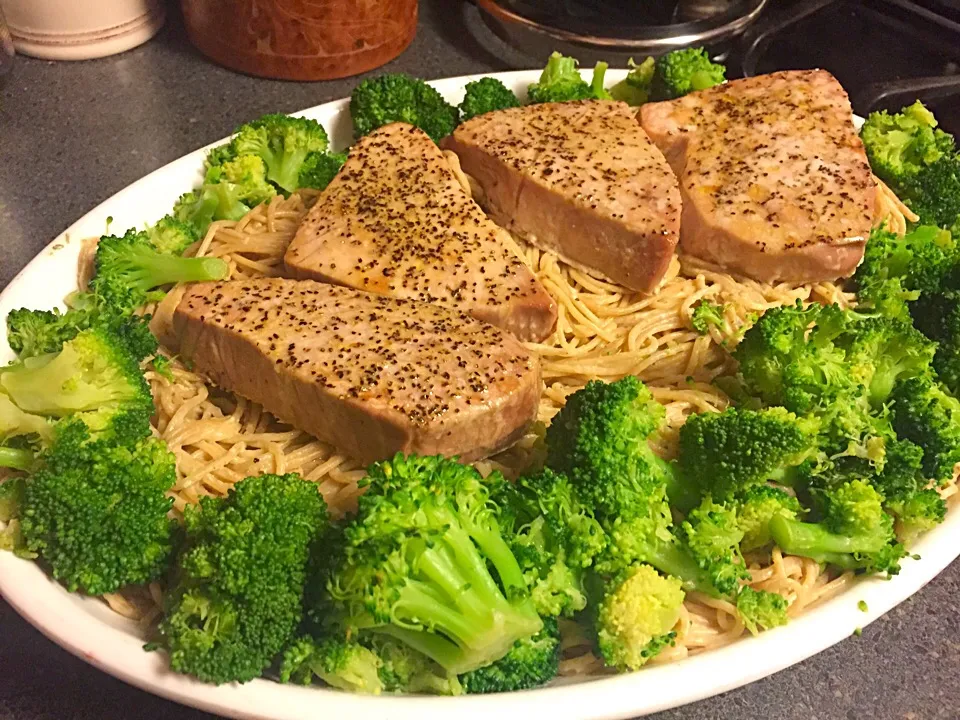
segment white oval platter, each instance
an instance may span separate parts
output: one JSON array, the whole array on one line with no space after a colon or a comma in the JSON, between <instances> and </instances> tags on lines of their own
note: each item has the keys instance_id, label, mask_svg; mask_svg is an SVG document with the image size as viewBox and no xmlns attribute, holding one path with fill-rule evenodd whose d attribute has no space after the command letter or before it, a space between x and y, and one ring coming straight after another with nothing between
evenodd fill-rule
<instances>
[{"instance_id":1,"label":"white oval platter","mask_svg":"<svg viewBox=\"0 0 960 720\"><path fill-rule=\"evenodd\" d=\"M785 626L670 665L649 667L637 673L560 682L547 688L508 694L451 698L410 696L363 696L314 687L296 687L260 679L243 685L211 686L168 671L163 654L144 652L142 630L134 623L114 614L101 601L69 594L33 563L0 552L0 593L20 614L54 642L99 669L156 695L232 718L271 720L304 720L317 717L356 717L401 720L487 720L491 717L533 717L545 713L555 720L600 720L635 717L693 702L750 683L801 661L842 640L914 594L960 555L960 513L954 508L943 524L925 536L914 549L921 559L905 561L901 574L891 580L865 579ZM169 212L177 198L201 179L204 149L197 150L151 173L93 209L47 246L0 294L0 318L17 307L46 308L61 306L63 297L77 286L77 263L82 239L103 234L108 225L115 233L155 221ZM318 120L329 131L335 149L348 146L352 133L347 100L339 100L296 113ZM443 79L432 83L451 103L460 103L465 83L482 76ZM539 77L539 70L494 74L520 95ZM0 363L13 358L6 344L5 323L0 323ZM624 77L624 70L610 70L606 78L612 82ZM860 600L867 603L867 612L857 609Z\"/></svg>"}]
</instances>

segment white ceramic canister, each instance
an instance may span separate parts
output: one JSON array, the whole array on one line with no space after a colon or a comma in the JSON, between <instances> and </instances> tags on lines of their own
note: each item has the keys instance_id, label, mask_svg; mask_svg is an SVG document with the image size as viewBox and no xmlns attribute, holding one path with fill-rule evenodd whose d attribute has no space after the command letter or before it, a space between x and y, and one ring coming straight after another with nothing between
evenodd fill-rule
<instances>
[{"instance_id":1,"label":"white ceramic canister","mask_svg":"<svg viewBox=\"0 0 960 720\"><path fill-rule=\"evenodd\" d=\"M34 57L55 60L83 60L116 54L140 45L155 35L162 26L165 18L164 0L0 0L17 51Z\"/></svg>"}]
</instances>

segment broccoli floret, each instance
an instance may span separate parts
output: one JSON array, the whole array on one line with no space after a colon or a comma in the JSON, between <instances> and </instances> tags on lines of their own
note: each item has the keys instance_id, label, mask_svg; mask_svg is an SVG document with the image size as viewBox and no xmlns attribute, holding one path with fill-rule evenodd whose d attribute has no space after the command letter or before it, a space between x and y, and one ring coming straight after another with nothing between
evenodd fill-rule
<instances>
[{"instance_id":1,"label":"broccoli floret","mask_svg":"<svg viewBox=\"0 0 960 720\"><path fill-rule=\"evenodd\" d=\"M677 532L704 572L708 573L715 588L725 596L733 597L737 595L741 581L750 580L750 573L746 570L739 546L745 534L739 524L735 503L718 504L708 496L689 512Z\"/></svg>"},{"instance_id":2,"label":"broccoli floret","mask_svg":"<svg viewBox=\"0 0 960 720\"><path fill-rule=\"evenodd\" d=\"M422 80L402 73L392 73L364 80L351 93L350 108L355 137L359 138L384 125L395 122L405 122L420 128L436 142L451 134L459 121L459 110L445 101L439 92Z\"/></svg>"},{"instance_id":3,"label":"broccoli floret","mask_svg":"<svg viewBox=\"0 0 960 720\"><path fill-rule=\"evenodd\" d=\"M56 438L44 458L44 466L32 476L26 487L21 512L22 531L28 550L36 552L51 569L53 576L70 590L96 595L115 591L128 584L142 584L156 579L167 569L175 540L175 522L167 516L173 501L165 495L175 481L175 458L163 442L149 437L122 445L109 440L91 439L87 426L76 418L58 423Z\"/></svg>"},{"instance_id":4,"label":"broccoli floret","mask_svg":"<svg viewBox=\"0 0 960 720\"><path fill-rule=\"evenodd\" d=\"M815 419L798 417L780 406L760 411L730 408L720 413L702 413L692 415L681 428L679 437L680 469L683 477L701 489L717 498L730 498L735 492L771 481L791 484L795 468L817 451L819 424Z\"/></svg>"},{"instance_id":5,"label":"broccoli floret","mask_svg":"<svg viewBox=\"0 0 960 720\"><path fill-rule=\"evenodd\" d=\"M316 640L309 636L301 636L284 650L280 665L279 678L281 683L291 682L309 686L315 676L333 687L353 692L378 695L384 689L379 675L381 663L376 654L355 641L329 638Z\"/></svg>"},{"instance_id":6,"label":"broccoli floret","mask_svg":"<svg viewBox=\"0 0 960 720\"><path fill-rule=\"evenodd\" d=\"M199 507L189 506L185 513L185 547L178 560L176 581L168 591L169 600L160 628L160 645L168 651L172 669L212 683L243 682L259 677L275 657L293 638L301 619L304 590L311 548L326 526L326 508L316 486L295 475L266 475L242 479L225 498L202 498Z\"/></svg>"},{"instance_id":7,"label":"broccoli floret","mask_svg":"<svg viewBox=\"0 0 960 720\"><path fill-rule=\"evenodd\" d=\"M268 114L237 129L235 138L231 141L231 150L235 157L248 156L259 156L266 167L266 178L284 191L291 192L299 188L299 176L305 160L310 153L327 151L329 143L327 134L321 124L311 119L280 114Z\"/></svg>"},{"instance_id":8,"label":"broccoli floret","mask_svg":"<svg viewBox=\"0 0 960 720\"><path fill-rule=\"evenodd\" d=\"M299 180L299 188L311 188L320 190L325 189L337 174L346 161L347 157L346 153L323 153L315 152L308 155L301 168Z\"/></svg>"},{"instance_id":9,"label":"broccoli floret","mask_svg":"<svg viewBox=\"0 0 960 720\"><path fill-rule=\"evenodd\" d=\"M861 129L861 137L873 172L883 180L898 188L902 183L945 155L952 155L954 151L952 136L936 128L937 122L933 114L918 101L895 114L879 111L870 114Z\"/></svg>"},{"instance_id":10,"label":"broccoli floret","mask_svg":"<svg viewBox=\"0 0 960 720\"><path fill-rule=\"evenodd\" d=\"M691 323L694 329L703 336L709 334L711 326L723 329L725 323L724 314L725 310L725 306L716 304L706 300L701 300L694 309L691 315Z\"/></svg>"},{"instance_id":11,"label":"broccoli floret","mask_svg":"<svg viewBox=\"0 0 960 720\"><path fill-rule=\"evenodd\" d=\"M464 690L457 676L453 674L447 674L440 666L423 654L386 635L375 633L366 633L360 640L376 654L380 662L379 675L384 691L400 693L421 693L454 696L463 694Z\"/></svg>"},{"instance_id":12,"label":"broccoli floret","mask_svg":"<svg viewBox=\"0 0 960 720\"><path fill-rule=\"evenodd\" d=\"M9 453L5 455L0 454L0 466L21 469L28 469L32 464L32 458L27 462L26 467L22 467L18 464L5 463L4 460L11 460L17 457L21 452L26 454L22 456L25 460L30 453L22 448L9 447L9 441L14 438L35 437L42 442L48 442L53 438L54 426L49 418L23 411L6 395L0 392L0 445Z\"/></svg>"},{"instance_id":13,"label":"broccoli floret","mask_svg":"<svg viewBox=\"0 0 960 720\"><path fill-rule=\"evenodd\" d=\"M173 255L181 255L191 245L199 240L199 236L193 226L178 219L171 215L167 215L146 230L147 236L150 243L158 253Z\"/></svg>"},{"instance_id":14,"label":"broccoli floret","mask_svg":"<svg viewBox=\"0 0 960 720\"><path fill-rule=\"evenodd\" d=\"M365 484L366 492L359 498L358 513L341 530L343 547L326 579L327 600L314 610L316 618L351 635L359 630L385 633L428 656L450 673L464 673L488 665L504 656L517 640L538 633L543 624L527 591L525 576L501 528L502 507L492 499L503 495L497 486L507 481L496 472L484 479L476 469L441 457L398 456L370 466Z\"/></svg>"},{"instance_id":15,"label":"broccoli floret","mask_svg":"<svg viewBox=\"0 0 960 720\"><path fill-rule=\"evenodd\" d=\"M623 80L611 87L609 91L612 99L628 103L633 106L640 106L649 100L655 69L655 59L648 56L641 64L637 65L632 58L628 61L629 73Z\"/></svg>"},{"instance_id":16,"label":"broccoli floret","mask_svg":"<svg viewBox=\"0 0 960 720\"><path fill-rule=\"evenodd\" d=\"M186 258L158 252L151 243L147 232L128 231L123 237L107 236L100 239L95 258L96 273L90 283L90 289L104 304L120 313L129 313L154 298L150 291L165 285L181 282L219 280L225 278L229 268L221 258Z\"/></svg>"},{"instance_id":17,"label":"broccoli floret","mask_svg":"<svg viewBox=\"0 0 960 720\"><path fill-rule=\"evenodd\" d=\"M740 545L741 552L747 552L768 546L772 541L769 528L770 520L776 515L784 514L788 518L796 518L802 511L798 500L783 490L766 484L752 486L737 496L737 522L744 535Z\"/></svg>"},{"instance_id":18,"label":"broccoli floret","mask_svg":"<svg viewBox=\"0 0 960 720\"><path fill-rule=\"evenodd\" d=\"M768 309L745 334L732 355L739 365L739 376L746 391L769 406L782 406L795 413L802 414L833 408L839 404L839 398L846 394L862 394L862 388L850 374L845 354L834 342L852 320L853 315L834 306L811 305L805 308L798 300L796 305Z\"/></svg>"},{"instance_id":19,"label":"broccoli floret","mask_svg":"<svg viewBox=\"0 0 960 720\"><path fill-rule=\"evenodd\" d=\"M820 523L805 522L778 514L770 520L770 532L775 542L785 553L807 557L850 569L856 568L891 574L899 573L899 562L905 554L903 546L896 542L893 518L883 511L882 504L883 498L871 485L862 480L852 480L833 487L816 489L814 495L817 508L823 519Z\"/></svg>"},{"instance_id":20,"label":"broccoli floret","mask_svg":"<svg viewBox=\"0 0 960 720\"><path fill-rule=\"evenodd\" d=\"M920 218L920 222L945 228L955 234L960 234L960 159L956 156L944 156L918 173L902 183L898 191L905 202Z\"/></svg>"},{"instance_id":21,"label":"broccoli floret","mask_svg":"<svg viewBox=\"0 0 960 720\"><path fill-rule=\"evenodd\" d=\"M550 57L537 83L531 84L528 89L528 99L530 103L561 102L592 99L611 99L610 95L603 87L603 80L607 67L607 63L599 62L595 66L591 84L584 81L577 69L578 61L574 58L565 56L555 51Z\"/></svg>"},{"instance_id":22,"label":"broccoli floret","mask_svg":"<svg viewBox=\"0 0 960 720\"><path fill-rule=\"evenodd\" d=\"M269 200L277 194L275 187L267 180L267 165L259 155L251 154L241 155L220 165L210 167L206 173L204 185L225 184L232 187L234 196L246 207L251 208Z\"/></svg>"},{"instance_id":23,"label":"broccoli floret","mask_svg":"<svg viewBox=\"0 0 960 720\"><path fill-rule=\"evenodd\" d=\"M240 220L251 208L240 200L241 189L227 182L220 182L213 184L204 184L201 188L181 195L174 206L173 213L179 220L191 224L200 235L204 235L212 222L219 220Z\"/></svg>"},{"instance_id":24,"label":"broccoli floret","mask_svg":"<svg viewBox=\"0 0 960 720\"><path fill-rule=\"evenodd\" d=\"M903 381L895 387L892 398L893 424L898 436L916 443L923 449L922 467L925 476L939 483L945 483L953 477L956 464L960 461L960 402L931 377L917 377Z\"/></svg>"},{"instance_id":25,"label":"broccoli floret","mask_svg":"<svg viewBox=\"0 0 960 720\"><path fill-rule=\"evenodd\" d=\"M474 117L488 112L510 108L518 107L520 102L516 95L499 80L491 77L487 77L466 84L464 98L459 107L462 123Z\"/></svg>"},{"instance_id":26,"label":"broccoli floret","mask_svg":"<svg viewBox=\"0 0 960 720\"><path fill-rule=\"evenodd\" d=\"M674 644L675 636L673 629L679 619L684 595L679 579L662 575L649 565L638 563L627 567L602 584L596 608L594 623L598 650L606 665L622 671L638 669L667 646Z\"/></svg>"},{"instance_id":27,"label":"broccoli floret","mask_svg":"<svg viewBox=\"0 0 960 720\"><path fill-rule=\"evenodd\" d=\"M511 543L513 551L524 573L533 600L540 615L545 617L568 616L583 609L587 601L583 584L583 573L605 546L606 538L602 529L590 510L580 500L569 481L564 475L545 469L539 473L520 477L515 484L505 484L500 487L505 495L502 502L513 516L511 526L515 528Z\"/></svg>"},{"instance_id":28,"label":"broccoli floret","mask_svg":"<svg viewBox=\"0 0 960 720\"><path fill-rule=\"evenodd\" d=\"M692 92L706 89L724 83L726 68L721 64L712 62L703 48L689 48L673 51L656 59L651 91L652 100L667 100L677 98Z\"/></svg>"},{"instance_id":29,"label":"broccoli floret","mask_svg":"<svg viewBox=\"0 0 960 720\"><path fill-rule=\"evenodd\" d=\"M946 290L942 293L925 294L911 306L911 313L916 327L925 335L937 344L933 365L939 379L955 396L960 394L960 293L956 290Z\"/></svg>"},{"instance_id":30,"label":"broccoli floret","mask_svg":"<svg viewBox=\"0 0 960 720\"><path fill-rule=\"evenodd\" d=\"M471 694L479 694L509 692L534 688L542 685L553 679L559 671L560 647L560 632L555 618L543 618L543 627L540 632L530 637L518 640L504 657L489 665L461 675L459 679L465 692Z\"/></svg>"},{"instance_id":31,"label":"broccoli floret","mask_svg":"<svg viewBox=\"0 0 960 720\"><path fill-rule=\"evenodd\" d=\"M10 478L0 483L0 523L4 524L0 532L0 551L12 552L18 556L28 559L36 559L36 553L30 552L23 537L20 517L26 486L23 478ZM1 455L4 449L0 449Z\"/></svg>"},{"instance_id":32,"label":"broccoli floret","mask_svg":"<svg viewBox=\"0 0 960 720\"><path fill-rule=\"evenodd\" d=\"M8 342L15 353L23 359L59 351L64 342L73 338L79 332L90 327L93 317L89 312L69 312L64 313L57 309L51 311L20 308L11 311L7 316Z\"/></svg>"},{"instance_id":33,"label":"broccoli floret","mask_svg":"<svg viewBox=\"0 0 960 720\"><path fill-rule=\"evenodd\" d=\"M645 562L665 573L680 578L686 587L716 595L721 593L713 584L710 573L703 570L693 556L671 532L671 513L667 501L667 484L674 482L673 469L652 452L646 439L658 430L664 417L664 410L636 377L628 376L613 383L592 381L568 398L565 406L547 429L547 467L567 475L583 501L591 507L610 540L596 564L599 572L611 575L636 562Z\"/></svg>"},{"instance_id":34,"label":"broccoli floret","mask_svg":"<svg viewBox=\"0 0 960 720\"><path fill-rule=\"evenodd\" d=\"M866 245L863 261L857 270L854 279L860 293L869 297L876 287L889 280L900 279L900 289L907 292L938 292L960 258L956 242L949 232L932 225L920 226L901 237L879 226L873 230Z\"/></svg>"},{"instance_id":35,"label":"broccoli floret","mask_svg":"<svg viewBox=\"0 0 960 720\"><path fill-rule=\"evenodd\" d=\"M744 587L737 598L737 610L745 626L751 634L756 635L760 629L769 629L786 624L788 619L786 613L788 604L785 598L779 594L766 591L759 591L749 587Z\"/></svg>"},{"instance_id":36,"label":"broccoli floret","mask_svg":"<svg viewBox=\"0 0 960 720\"><path fill-rule=\"evenodd\" d=\"M937 347L909 323L882 317L862 319L837 342L845 350L852 375L867 389L867 398L874 408L882 408L888 399L896 383L900 380L929 373Z\"/></svg>"}]
</instances>

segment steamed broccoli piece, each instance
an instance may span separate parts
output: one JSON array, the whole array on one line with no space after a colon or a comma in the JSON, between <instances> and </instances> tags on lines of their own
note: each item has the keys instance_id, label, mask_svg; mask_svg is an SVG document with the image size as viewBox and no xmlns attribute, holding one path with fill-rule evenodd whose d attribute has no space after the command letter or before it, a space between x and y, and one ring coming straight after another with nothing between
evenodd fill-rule
<instances>
[{"instance_id":1,"label":"steamed broccoli piece","mask_svg":"<svg viewBox=\"0 0 960 720\"><path fill-rule=\"evenodd\" d=\"M917 175L921 170L945 156L952 155L954 151L953 140L950 135L937 128L937 122L933 114L918 100L912 105L904 108L900 113L890 114L886 111L879 111L870 114L861 129L861 137L873 172L896 189L905 181Z\"/></svg>"},{"instance_id":2,"label":"steamed broccoli piece","mask_svg":"<svg viewBox=\"0 0 960 720\"><path fill-rule=\"evenodd\" d=\"M148 436L138 441L119 444L112 440L91 439L90 431L82 421L73 418L58 423L56 438L44 458L44 464L27 483L21 510L22 531L27 548L38 555L51 569L53 576L72 592L79 591L93 595L113 592L126 585L146 583L157 578L167 569L175 541L175 522L167 516L173 502L166 494L176 479L174 457L163 442Z\"/></svg>"},{"instance_id":3,"label":"steamed broccoli piece","mask_svg":"<svg viewBox=\"0 0 960 720\"><path fill-rule=\"evenodd\" d=\"M702 335L709 334L711 326L720 328L724 327L725 322L724 318L725 306L716 304L706 300L701 300L694 309L691 315L691 323L696 331Z\"/></svg>"},{"instance_id":4,"label":"steamed broccoli piece","mask_svg":"<svg viewBox=\"0 0 960 720\"><path fill-rule=\"evenodd\" d=\"M459 679L465 692L469 694L479 694L509 692L534 688L542 685L553 679L559 671L560 647L560 632L555 618L544 618L543 627L537 634L517 641L505 656L491 664L461 675Z\"/></svg>"},{"instance_id":5,"label":"steamed broccoli piece","mask_svg":"<svg viewBox=\"0 0 960 720\"><path fill-rule=\"evenodd\" d=\"M327 150L329 143L327 134L321 124L311 119L280 114L269 114L238 128L230 146L233 155L241 161L249 161L243 156L255 156L261 158L265 166L266 179L288 193L299 188L299 178L304 163L309 154L316 152L322 153ZM257 204L270 195L266 195L253 203ZM259 172L253 171L253 176L259 180Z\"/></svg>"},{"instance_id":6,"label":"steamed broccoli piece","mask_svg":"<svg viewBox=\"0 0 960 720\"><path fill-rule=\"evenodd\" d=\"M497 472L485 479L475 469L441 457L397 456L369 467L365 493L359 499L358 513L343 526L340 541L343 545L325 579L327 595L313 611L320 623L351 635L357 631L385 633L426 655L450 673L467 673L502 658L518 640L538 633L543 625L527 590L526 579L501 525L505 510L494 498L503 497L500 486L507 481Z\"/></svg>"},{"instance_id":7,"label":"steamed broccoli piece","mask_svg":"<svg viewBox=\"0 0 960 720\"><path fill-rule=\"evenodd\" d=\"M301 168L299 179L299 188L311 188L320 190L325 189L341 169L347 158L346 153L323 153L315 152L308 155Z\"/></svg>"},{"instance_id":8,"label":"steamed broccoli piece","mask_svg":"<svg viewBox=\"0 0 960 720\"><path fill-rule=\"evenodd\" d=\"M223 183L233 187L235 196L246 207L251 208L269 200L277 194L275 187L267 180L267 167L264 161L260 156L252 154L238 156L234 159L209 168L206 173L204 184L207 185Z\"/></svg>"},{"instance_id":9,"label":"steamed broccoli piece","mask_svg":"<svg viewBox=\"0 0 960 720\"><path fill-rule=\"evenodd\" d=\"M392 73L364 80L351 93L350 109L356 139L366 135L384 125L395 122L409 123L421 129L436 142L451 134L459 121L459 110L445 101L439 92L422 80L402 73Z\"/></svg>"},{"instance_id":10,"label":"steamed broccoli piece","mask_svg":"<svg viewBox=\"0 0 960 720\"><path fill-rule=\"evenodd\" d=\"M20 357L25 358L57 352L67 340L73 339L79 331L89 328L93 320L93 314L86 312L69 311L65 313L57 309L51 311L20 308L10 312L7 316L8 341L12 350Z\"/></svg>"},{"instance_id":11,"label":"steamed broccoli piece","mask_svg":"<svg viewBox=\"0 0 960 720\"><path fill-rule=\"evenodd\" d=\"M870 480L883 496L885 509L896 517L897 537L905 544L912 542L918 535L932 528L944 520L947 506L935 489L929 487L923 472L923 449L908 440L896 440L887 444L883 469Z\"/></svg>"},{"instance_id":12,"label":"steamed broccoli piece","mask_svg":"<svg viewBox=\"0 0 960 720\"><path fill-rule=\"evenodd\" d=\"M782 406L795 413L804 414L837 407L842 396L862 393L862 388L850 374L845 354L834 342L853 320L853 314L833 306L812 305L805 307L798 301L796 305L768 309L745 334L732 355L739 365L739 375L746 391L769 406Z\"/></svg>"},{"instance_id":13,"label":"steamed broccoli piece","mask_svg":"<svg viewBox=\"0 0 960 720\"><path fill-rule=\"evenodd\" d=\"M945 483L953 477L956 464L960 461L960 402L931 377L917 377L903 381L895 387L892 397L893 424L899 437L915 443L923 449L922 467L924 475L938 483Z\"/></svg>"},{"instance_id":14,"label":"steamed broccoli piece","mask_svg":"<svg viewBox=\"0 0 960 720\"><path fill-rule=\"evenodd\" d=\"M770 520L776 515L783 515L789 518L796 518L802 511L799 501L783 490L766 484L752 486L737 496L736 512L738 525L743 534L740 546L741 552L747 552L765 547L772 543L769 527Z\"/></svg>"},{"instance_id":15,"label":"steamed broccoli piece","mask_svg":"<svg viewBox=\"0 0 960 720\"><path fill-rule=\"evenodd\" d=\"M280 667L279 678L281 683L292 682L309 686L315 676L331 686L348 691L376 695L381 693L383 686L379 676L381 663L377 655L357 642L330 638L318 640L302 635L284 650Z\"/></svg>"},{"instance_id":16,"label":"steamed broccoli piece","mask_svg":"<svg viewBox=\"0 0 960 720\"><path fill-rule=\"evenodd\" d=\"M528 99L530 103L559 102L594 99L611 99L611 95L603 88L603 80L607 67L607 63L599 62L595 67L591 83L584 82L577 68L578 62L575 58L562 56L559 52L554 52L550 57L537 83L531 84L528 89Z\"/></svg>"},{"instance_id":17,"label":"steamed broccoli piece","mask_svg":"<svg viewBox=\"0 0 960 720\"><path fill-rule=\"evenodd\" d=\"M244 682L260 676L279 652L292 641L302 616L303 595L311 549L326 527L326 507L315 485L293 474L277 475L267 474L244 479L224 498L202 497L199 507L189 506L185 513L185 547L178 560L175 581L168 591L168 602L160 628L160 644L169 654L171 669L211 683Z\"/></svg>"},{"instance_id":18,"label":"steamed broccoli piece","mask_svg":"<svg viewBox=\"0 0 960 720\"><path fill-rule=\"evenodd\" d=\"M579 498L568 479L561 474L545 469L539 473L520 477L515 484L502 484L503 502L512 516L511 546L523 572L538 613L544 617L569 616L585 608L587 600L583 583L583 574L606 544L606 536L590 510Z\"/></svg>"},{"instance_id":19,"label":"steamed broccoli piece","mask_svg":"<svg viewBox=\"0 0 960 720\"><path fill-rule=\"evenodd\" d=\"M675 636L673 629L679 619L684 593L679 578L662 575L649 565L638 563L626 567L602 584L595 612L594 625L598 650L606 665L622 671L637 670L665 647L674 644Z\"/></svg>"},{"instance_id":20,"label":"steamed broccoli piece","mask_svg":"<svg viewBox=\"0 0 960 720\"><path fill-rule=\"evenodd\" d=\"M724 596L735 597L742 582L750 579L750 574L746 569L739 546L745 534L739 523L735 504L718 504L708 496L689 512L678 530L678 534L702 569L710 576L713 586Z\"/></svg>"},{"instance_id":21,"label":"steamed broccoli piece","mask_svg":"<svg viewBox=\"0 0 960 720\"><path fill-rule=\"evenodd\" d=\"M106 407L129 407L143 410L149 416L153 409L151 392L140 370L137 361L114 335L99 329L83 331L66 343L58 354L31 358L9 366L0 371L0 387L20 409L28 413L60 417L78 412L99 411Z\"/></svg>"},{"instance_id":22,"label":"steamed broccoli piece","mask_svg":"<svg viewBox=\"0 0 960 720\"><path fill-rule=\"evenodd\" d=\"M100 239L95 258L96 273L90 283L90 289L103 303L119 312L131 312L153 298L151 291L162 286L180 282L219 280L225 278L228 270L227 264L220 258L186 258L158 252L150 242L148 234L144 232L128 231L123 237L107 236Z\"/></svg>"},{"instance_id":23,"label":"steamed broccoli piece","mask_svg":"<svg viewBox=\"0 0 960 720\"><path fill-rule=\"evenodd\" d=\"M874 228L866 245L863 261L855 273L854 280L860 293L869 297L876 287L889 280L899 279L902 290L908 292L914 291L926 293L939 291L960 257L957 244L949 232L932 225L921 225L901 237L881 227Z\"/></svg>"},{"instance_id":24,"label":"steamed broccoli piece","mask_svg":"<svg viewBox=\"0 0 960 720\"><path fill-rule=\"evenodd\" d=\"M167 215L145 231L150 244L158 253L179 256L191 245L200 239L195 228L191 225L182 221L171 215Z\"/></svg>"},{"instance_id":25,"label":"steamed broccoli piece","mask_svg":"<svg viewBox=\"0 0 960 720\"><path fill-rule=\"evenodd\" d=\"M384 691L394 693L418 693L453 696L464 694L464 690L457 676L446 672L436 663L429 658L406 645L386 635L378 633L364 633L359 642L376 654L379 664L378 675Z\"/></svg>"},{"instance_id":26,"label":"steamed broccoli piece","mask_svg":"<svg viewBox=\"0 0 960 720\"><path fill-rule=\"evenodd\" d=\"M920 218L920 222L945 228L955 234L960 234L960 157L955 155L943 157L903 182L897 190L905 202Z\"/></svg>"},{"instance_id":27,"label":"steamed broccoli piece","mask_svg":"<svg viewBox=\"0 0 960 720\"><path fill-rule=\"evenodd\" d=\"M516 95L499 80L491 77L487 77L466 84L464 98L459 107L462 123L473 117L497 110L501 110L520 106L520 102Z\"/></svg>"},{"instance_id":28,"label":"steamed broccoli piece","mask_svg":"<svg viewBox=\"0 0 960 720\"><path fill-rule=\"evenodd\" d=\"M868 571L895 574L899 571L899 562L905 554L904 547L896 542L893 518L884 511L882 505L883 499L879 492L864 480L851 480L835 486L815 489L814 499L822 521L818 523L805 522L779 514L770 519L770 532L775 542L785 553L807 557L848 569L863 569Z\"/></svg>"},{"instance_id":29,"label":"steamed broccoli piece","mask_svg":"<svg viewBox=\"0 0 960 720\"><path fill-rule=\"evenodd\" d=\"M679 440L681 473L688 481L717 498L729 498L736 492L771 481L790 485L793 479L795 468L817 451L819 424L815 419L801 418L779 407L759 411L729 408L720 413L701 413L692 415L681 428Z\"/></svg>"},{"instance_id":30,"label":"steamed broccoli piece","mask_svg":"<svg viewBox=\"0 0 960 720\"><path fill-rule=\"evenodd\" d=\"M779 594L766 591L759 591L749 587L744 587L737 598L737 610L745 626L751 634L756 635L760 629L769 629L786 624L788 620L786 612L788 605L786 599Z\"/></svg>"},{"instance_id":31,"label":"steamed broccoli piece","mask_svg":"<svg viewBox=\"0 0 960 720\"><path fill-rule=\"evenodd\" d=\"M937 347L909 323L881 317L863 319L839 341L845 351L852 375L865 386L868 400L874 408L882 408L888 399L896 383L900 380L929 373Z\"/></svg>"},{"instance_id":32,"label":"steamed broccoli piece","mask_svg":"<svg viewBox=\"0 0 960 720\"><path fill-rule=\"evenodd\" d=\"M606 549L595 564L601 574L612 575L637 562L648 563L664 573L678 577L687 589L697 589L712 595L720 594L710 575L672 533L671 511L667 501L667 485L674 482L673 468L653 453L646 439L659 429L664 417L664 410L636 377L628 376L613 383L592 381L568 398L565 406L547 429L547 467L567 475L581 498L591 507L609 539Z\"/></svg>"},{"instance_id":33,"label":"steamed broccoli piece","mask_svg":"<svg viewBox=\"0 0 960 720\"><path fill-rule=\"evenodd\" d=\"M915 326L927 337L936 343L937 347L933 360L933 366L939 379L955 396L960 394L960 290L946 290L941 293L924 295L912 305L911 312Z\"/></svg>"},{"instance_id":34,"label":"steamed broccoli piece","mask_svg":"<svg viewBox=\"0 0 960 720\"><path fill-rule=\"evenodd\" d=\"M240 220L251 208L240 200L242 189L230 183L220 182L218 183L206 183L196 190L181 195L174 206L173 213L180 220L193 226L200 235L205 234L211 223L217 220Z\"/></svg>"},{"instance_id":35,"label":"steamed broccoli piece","mask_svg":"<svg viewBox=\"0 0 960 720\"><path fill-rule=\"evenodd\" d=\"M703 48L689 48L670 52L658 58L655 63L655 70L651 88L651 98L655 100L668 100L677 98L695 91L703 90L724 83L726 68L721 64L712 62Z\"/></svg>"},{"instance_id":36,"label":"steamed broccoli piece","mask_svg":"<svg viewBox=\"0 0 960 720\"><path fill-rule=\"evenodd\" d=\"M629 73L624 79L610 88L609 92L612 99L625 102L633 106L640 106L649 100L655 69L655 59L649 56L641 64L637 65L632 58L628 61Z\"/></svg>"},{"instance_id":37,"label":"steamed broccoli piece","mask_svg":"<svg viewBox=\"0 0 960 720\"><path fill-rule=\"evenodd\" d=\"M4 527L0 531L0 551L12 552L17 555L29 559L34 559L37 555L28 551L22 533L20 514L25 492L25 482L23 478L11 478L0 483L0 523L4 523Z\"/></svg>"}]
</instances>

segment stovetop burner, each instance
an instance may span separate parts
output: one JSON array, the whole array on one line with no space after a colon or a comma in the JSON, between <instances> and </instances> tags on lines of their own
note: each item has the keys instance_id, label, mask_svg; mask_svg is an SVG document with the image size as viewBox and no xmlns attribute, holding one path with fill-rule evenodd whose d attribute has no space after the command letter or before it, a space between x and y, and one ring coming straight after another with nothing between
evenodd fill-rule
<instances>
[{"instance_id":1,"label":"stovetop burner","mask_svg":"<svg viewBox=\"0 0 960 720\"><path fill-rule=\"evenodd\" d=\"M578 57L586 64L602 58L621 66L629 55L659 54L680 47L703 45L726 64L731 78L787 69L825 68L835 74L850 94L856 112L863 114L880 108L897 109L919 97L932 108L947 131L960 131L960 0L773 0L645 0L475 0L490 27L502 38L539 60L554 49ZM724 28L713 36L702 34L712 28Z\"/></svg>"}]
</instances>

